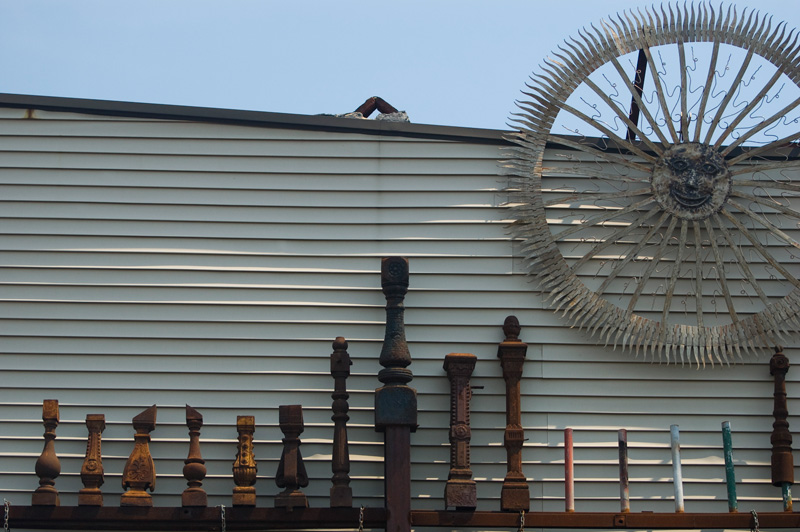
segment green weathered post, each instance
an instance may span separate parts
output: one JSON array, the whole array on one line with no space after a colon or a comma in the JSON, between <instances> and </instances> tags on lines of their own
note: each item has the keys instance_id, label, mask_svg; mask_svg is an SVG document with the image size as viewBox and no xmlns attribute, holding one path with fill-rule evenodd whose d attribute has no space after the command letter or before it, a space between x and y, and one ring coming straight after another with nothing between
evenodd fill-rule
<instances>
[{"instance_id":1,"label":"green weathered post","mask_svg":"<svg viewBox=\"0 0 800 532\"><path fill-rule=\"evenodd\" d=\"M738 504L736 490L736 484L733 460L732 457L732 449L731 426L729 420L722 422L722 434L726 476L727 491L729 512L738 512Z\"/></svg>"}]
</instances>

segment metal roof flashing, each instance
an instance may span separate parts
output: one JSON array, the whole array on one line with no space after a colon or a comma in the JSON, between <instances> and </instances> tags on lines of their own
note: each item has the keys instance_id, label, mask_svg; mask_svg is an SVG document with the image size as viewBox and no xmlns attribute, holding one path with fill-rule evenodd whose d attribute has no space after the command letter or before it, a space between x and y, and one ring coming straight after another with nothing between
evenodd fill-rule
<instances>
[{"instance_id":1,"label":"metal roof flashing","mask_svg":"<svg viewBox=\"0 0 800 532\"><path fill-rule=\"evenodd\" d=\"M30 109L109 116L178 120L239 125L253 127L318 130L357 133L369 135L398 136L458 141L481 144L509 145L504 137L511 132L499 130L422 124L381 120L360 120L324 115L308 115L214 108L85 99L0 93L0 107Z\"/></svg>"}]
</instances>

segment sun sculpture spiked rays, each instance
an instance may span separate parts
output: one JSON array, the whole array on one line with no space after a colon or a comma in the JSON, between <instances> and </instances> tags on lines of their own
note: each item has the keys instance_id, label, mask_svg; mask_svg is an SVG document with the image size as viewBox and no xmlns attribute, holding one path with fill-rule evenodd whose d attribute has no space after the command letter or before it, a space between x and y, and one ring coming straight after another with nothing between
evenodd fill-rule
<instances>
[{"instance_id":1,"label":"sun sculpture spiked rays","mask_svg":"<svg viewBox=\"0 0 800 532\"><path fill-rule=\"evenodd\" d=\"M725 363L770 350L800 328L800 144L800 35L762 14L733 7L683 4L630 11L584 30L558 48L531 79L515 114L512 155L505 165L509 174L514 228L531 273L536 276L549 304L575 326L586 329L602 343L617 346L655 361L703 364Z\"/></svg>"}]
</instances>

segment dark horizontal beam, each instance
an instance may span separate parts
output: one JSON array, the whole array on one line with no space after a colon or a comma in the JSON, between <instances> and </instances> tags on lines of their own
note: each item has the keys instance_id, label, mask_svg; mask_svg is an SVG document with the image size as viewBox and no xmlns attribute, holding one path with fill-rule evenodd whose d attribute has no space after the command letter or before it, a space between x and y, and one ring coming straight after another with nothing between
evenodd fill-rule
<instances>
[{"instance_id":1,"label":"dark horizontal beam","mask_svg":"<svg viewBox=\"0 0 800 532\"><path fill-rule=\"evenodd\" d=\"M9 529L91 530L180 530L185 531L208 530L221 530L222 514L220 507L196 508L138 507L71 507L13 506L9 508ZM310 508L291 511L273 508L231 507L225 506L225 530L309 529L358 529L360 508ZM365 508L363 525L367 528L385 528L387 512L384 508Z\"/></svg>"},{"instance_id":2,"label":"dark horizontal beam","mask_svg":"<svg viewBox=\"0 0 800 532\"><path fill-rule=\"evenodd\" d=\"M524 516L525 528L641 529L721 529L725 528L754 529L753 516L749 513L616 513L574 512L527 512ZM516 512L458 511L433 511L411 510L411 523L413 527L492 527L518 529L520 524L520 514ZM782 512L780 513L757 513L759 526L763 528L800 528L800 513Z\"/></svg>"}]
</instances>

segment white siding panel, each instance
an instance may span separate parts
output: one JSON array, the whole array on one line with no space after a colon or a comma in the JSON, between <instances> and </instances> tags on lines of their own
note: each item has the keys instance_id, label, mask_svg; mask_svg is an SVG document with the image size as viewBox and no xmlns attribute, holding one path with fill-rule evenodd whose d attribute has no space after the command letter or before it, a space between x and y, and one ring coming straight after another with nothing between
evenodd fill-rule
<instances>
[{"instance_id":1,"label":"white siding panel","mask_svg":"<svg viewBox=\"0 0 800 532\"><path fill-rule=\"evenodd\" d=\"M204 484L213 505L230 503L236 415L255 414L259 505L271 507L282 436L277 426L278 404L304 404L303 449L311 482L306 490L314 507L328 505L331 443L329 353L335 336L347 337L354 362L350 379L350 446L355 504L381 505L382 438L372 430L372 407L385 314L380 285L380 257L406 255L412 263L406 320L419 403L419 429L412 437L412 491L416 508L441 508L449 457L447 441L449 388L441 363L448 352L469 352L478 355L474 384L472 462L482 509L497 509L504 470L505 389L496 355L504 316L518 315L529 348L523 385L524 469L530 480L533 509L563 510L563 428L574 428L578 510L617 511L617 429L629 429L632 510L673 511L668 425L681 425L688 511L726 511L720 422L732 421L741 507L779 511L780 491L769 485L772 384L765 358L715 369L653 364L597 345L546 308L526 274L518 244L511 240L497 160L504 156L496 146L400 137L87 116L65 113L0 109L0 403L0 492L14 504L27 504L37 481L32 471L41 447L41 400L59 398L62 418L56 442L63 472L56 482L64 504L75 504L85 440L85 414L105 413L108 427L103 437L106 504L118 504L122 469L133 444L130 418L154 403L160 407L152 448L159 476L156 505L177 505L185 484L181 472L188 445L182 405L189 403L205 415L201 447L209 472ZM800 410L800 378L793 369L788 376L790 422L796 429ZM758 278L769 279L768 271L755 269Z\"/></svg>"}]
</instances>

